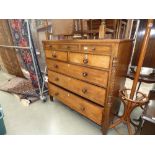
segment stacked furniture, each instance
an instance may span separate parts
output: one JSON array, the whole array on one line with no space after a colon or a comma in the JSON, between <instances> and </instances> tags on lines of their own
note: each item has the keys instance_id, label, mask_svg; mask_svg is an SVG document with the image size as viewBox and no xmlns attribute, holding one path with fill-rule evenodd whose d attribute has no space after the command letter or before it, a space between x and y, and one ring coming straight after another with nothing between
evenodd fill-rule
<instances>
[{"instance_id":1,"label":"stacked furniture","mask_svg":"<svg viewBox=\"0 0 155 155\"><path fill-rule=\"evenodd\" d=\"M102 127L103 134L106 134L110 124L114 116L118 112L120 104L118 97L119 89L124 88L125 81L125 77L127 73L129 63L132 49L132 40L124 40L107 39L103 40L71 40L43 41L44 48L46 55L46 60L48 68L48 84L50 96L56 98L72 109L78 112L88 118Z\"/></svg>"}]
</instances>

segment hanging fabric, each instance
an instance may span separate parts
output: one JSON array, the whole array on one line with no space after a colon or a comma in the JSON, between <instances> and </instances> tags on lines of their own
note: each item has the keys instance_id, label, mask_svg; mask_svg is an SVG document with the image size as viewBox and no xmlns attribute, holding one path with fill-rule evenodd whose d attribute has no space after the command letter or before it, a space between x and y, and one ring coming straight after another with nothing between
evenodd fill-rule
<instances>
[{"instance_id":1,"label":"hanging fabric","mask_svg":"<svg viewBox=\"0 0 155 155\"><path fill-rule=\"evenodd\" d=\"M23 60L24 65L27 71L29 72L31 81L32 81L32 85L36 88L38 88L40 89L41 84L42 86L43 79L39 65L35 49L31 34L31 31L28 31L29 25L24 19L13 19L9 20L9 23L12 35L14 42L15 45L18 46L24 47L28 47L30 46L30 42L28 41L31 41L31 49L18 49L22 60Z\"/></svg>"}]
</instances>

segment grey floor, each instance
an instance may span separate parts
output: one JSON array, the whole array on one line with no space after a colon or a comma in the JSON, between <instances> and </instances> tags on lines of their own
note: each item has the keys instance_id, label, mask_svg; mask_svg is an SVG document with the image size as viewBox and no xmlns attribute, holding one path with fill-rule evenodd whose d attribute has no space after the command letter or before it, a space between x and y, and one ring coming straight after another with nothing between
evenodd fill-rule
<instances>
[{"instance_id":1,"label":"grey floor","mask_svg":"<svg viewBox=\"0 0 155 155\"><path fill-rule=\"evenodd\" d=\"M0 91L0 103L2 107L5 114L4 120L8 135L44 135L48 134L57 135L102 135L100 127L91 121L64 105L60 102L56 100L55 99L53 103L48 99L49 100L45 103L40 102L42 101L38 101L34 103L27 107L23 106L15 95ZM127 133L127 129L125 125L121 124L114 129L110 129L108 133L108 135L128 134ZM6 73L0 72L0 84L13 76L6 74ZM152 85L144 84L143 84L141 88L142 92L148 93ZM138 118L141 113L141 109L137 109L133 112L132 117L134 118ZM131 86L131 80L127 80L126 85L127 87ZM120 114L122 113L123 109L121 106Z\"/></svg>"}]
</instances>

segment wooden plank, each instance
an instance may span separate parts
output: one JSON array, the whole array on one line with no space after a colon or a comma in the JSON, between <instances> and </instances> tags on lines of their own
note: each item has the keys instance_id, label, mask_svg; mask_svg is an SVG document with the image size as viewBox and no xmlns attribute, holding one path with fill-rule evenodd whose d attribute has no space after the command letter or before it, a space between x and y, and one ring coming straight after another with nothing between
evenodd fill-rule
<instances>
[{"instance_id":1,"label":"wooden plank","mask_svg":"<svg viewBox=\"0 0 155 155\"><path fill-rule=\"evenodd\" d=\"M7 69L5 67L2 59L0 55L0 71L8 72L7 71Z\"/></svg>"},{"instance_id":2,"label":"wooden plank","mask_svg":"<svg viewBox=\"0 0 155 155\"><path fill-rule=\"evenodd\" d=\"M24 75L23 74L17 58L15 49L7 48L0 47L0 56L3 62L4 66L9 74L15 75L19 77L24 77ZM5 45L13 45L13 42L11 34L7 20L0 20L0 44Z\"/></svg>"}]
</instances>

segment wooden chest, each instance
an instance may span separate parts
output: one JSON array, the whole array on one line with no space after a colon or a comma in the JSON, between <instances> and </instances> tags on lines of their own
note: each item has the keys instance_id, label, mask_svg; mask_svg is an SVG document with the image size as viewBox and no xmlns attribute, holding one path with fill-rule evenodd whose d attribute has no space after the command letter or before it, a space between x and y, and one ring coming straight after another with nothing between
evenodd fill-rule
<instances>
[{"instance_id":1,"label":"wooden chest","mask_svg":"<svg viewBox=\"0 0 155 155\"><path fill-rule=\"evenodd\" d=\"M118 96L119 89L123 88L125 83L125 78L127 71L132 49L132 40L116 40L70 40L48 41L43 41L44 48L46 55L46 63L47 61L49 84L48 82L49 92L50 96L56 98L66 105L93 121L102 127L102 131L105 135L114 116L119 110L120 102Z\"/></svg>"}]
</instances>

